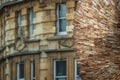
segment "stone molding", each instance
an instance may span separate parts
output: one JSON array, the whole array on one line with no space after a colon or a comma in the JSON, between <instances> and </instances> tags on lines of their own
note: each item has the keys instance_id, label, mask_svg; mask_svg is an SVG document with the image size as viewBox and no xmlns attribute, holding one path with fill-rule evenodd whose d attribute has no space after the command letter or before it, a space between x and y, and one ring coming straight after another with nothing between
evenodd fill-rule
<instances>
[{"instance_id":1,"label":"stone molding","mask_svg":"<svg viewBox=\"0 0 120 80\"><path fill-rule=\"evenodd\" d=\"M49 53L54 52L65 52L74 51L74 48L68 48L64 49L53 49L41 50L43 51L39 50L34 51L26 50L19 52L15 52L4 57L0 57L0 61L5 60L9 58L20 56L27 55L29 55L34 54L32 55L37 54L39 54L43 52Z\"/></svg>"}]
</instances>

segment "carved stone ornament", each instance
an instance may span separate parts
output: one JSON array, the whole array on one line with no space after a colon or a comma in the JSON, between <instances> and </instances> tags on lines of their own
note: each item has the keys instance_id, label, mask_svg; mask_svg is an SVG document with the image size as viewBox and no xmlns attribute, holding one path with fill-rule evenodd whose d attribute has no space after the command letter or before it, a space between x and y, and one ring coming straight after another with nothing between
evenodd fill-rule
<instances>
[{"instance_id":1,"label":"carved stone ornament","mask_svg":"<svg viewBox=\"0 0 120 80\"><path fill-rule=\"evenodd\" d=\"M66 39L64 40L59 40L59 44L62 46L70 48L74 46L73 40L69 39L71 40Z\"/></svg>"},{"instance_id":2,"label":"carved stone ornament","mask_svg":"<svg viewBox=\"0 0 120 80\"><path fill-rule=\"evenodd\" d=\"M25 47L26 46L24 42L21 38L17 38L19 39L16 39L15 44L15 49L18 51L22 51Z\"/></svg>"}]
</instances>

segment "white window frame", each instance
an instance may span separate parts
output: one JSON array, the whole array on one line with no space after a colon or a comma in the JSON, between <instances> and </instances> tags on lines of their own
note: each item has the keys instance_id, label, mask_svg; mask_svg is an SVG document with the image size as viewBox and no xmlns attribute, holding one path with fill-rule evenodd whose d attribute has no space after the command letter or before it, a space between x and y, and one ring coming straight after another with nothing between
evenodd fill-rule
<instances>
[{"instance_id":1,"label":"white window frame","mask_svg":"<svg viewBox=\"0 0 120 80\"><path fill-rule=\"evenodd\" d=\"M59 6L60 4L57 5L57 33L58 35L67 35L67 30L63 32L60 32L59 29L60 26L59 27L60 19L66 19L66 17L63 17L61 18L59 17ZM61 4L67 5L65 3L61 3ZM67 11L67 6L66 6L66 11ZM67 25L66 25L66 28L67 28ZM67 14L67 13L66 13ZM66 24L67 24L67 23Z\"/></svg>"},{"instance_id":2,"label":"white window frame","mask_svg":"<svg viewBox=\"0 0 120 80\"><path fill-rule=\"evenodd\" d=\"M62 60L54 60L54 80L56 80L58 78L66 78L67 76L68 75L64 76L56 76L56 62L59 61L66 61L66 63L67 63L66 59ZM67 67L67 65L65 66ZM66 69L67 69L68 68L66 68Z\"/></svg>"},{"instance_id":3,"label":"white window frame","mask_svg":"<svg viewBox=\"0 0 120 80\"><path fill-rule=\"evenodd\" d=\"M20 10L18 13L17 23L18 21L18 37L20 37L21 33L22 25L21 27L22 23L22 16Z\"/></svg>"},{"instance_id":4,"label":"white window frame","mask_svg":"<svg viewBox=\"0 0 120 80\"><path fill-rule=\"evenodd\" d=\"M78 67L77 63L77 59L75 59L75 67L74 65L75 69L75 80L77 80L77 78L80 78L80 80L82 80L79 75L77 73L77 65Z\"/></svg>"},{"instance_id":5,"label":"white window frame","mask_svg":"<svg viewBox=\"0 0 120 80\"><path fill-rule=\"evenodd\" d=\"M22 79L19 78L20 76L19 72L20 74L20 64L22 63L18 63L17 66L17 80L25 80L25 78L20 78ZM23 62L23 64L24 64L24 63Z\"/></svg>"},{"instance_id":6,"label":"white window frame","mask_svg":"<svg viewBox=\"0 0 120 80\"><path fill-rule=\"evenodd\" d=\"M34 13L33 8L30 8L29 15L29 22L30 24L29 29L30 35L30 39L34 39L34 26L33 22L34 18Z\"/></svg>"},{"instance_id":7,"label":"white window frame","mask_svg":"<svg viewBox=\"0 0 120 80\"><path fill-rule=\"evenodd\" d=\"M35 77L33 77L33 72L32 74L33 70L33 64L35 64L35 62L31 62L31 80L35 80Z\"/></svg>"}]
</instances>

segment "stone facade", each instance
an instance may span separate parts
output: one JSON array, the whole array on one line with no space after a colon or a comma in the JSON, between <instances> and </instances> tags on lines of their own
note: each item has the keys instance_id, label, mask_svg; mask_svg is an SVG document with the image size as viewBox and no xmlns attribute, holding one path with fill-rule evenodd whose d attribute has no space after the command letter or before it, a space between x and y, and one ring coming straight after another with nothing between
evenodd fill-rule
<instances>
[{"instance_id":1,"label":"stone facade","mask_svg":"<svg viewBox=\"0 0 120 80\"><path fill-rule=\"evenodd\" d=\"M74 52L73 35L73 27L74 29L73 22L74 16L75 0L26 0L0 0L0 50L0 80L18 80L17 64L21 62L25 63L24 64L24 80L31 80L30 67L31 69L31 62L35 62L35 80L53 80L54 78L54 72L53 67L54 69L53 61L55 60L59 60L66 59L67 61L67 80L74 80L75 76L74 75L74 64L75 56ZM67 25L66 29L67 35L58 35L57 32L57 24L56 26L57 20L57 4L61 4L59 3L65 3L67 8L67 12L66 15ZM34 38L30 40L30 32L29 28L30 24L29 23L29 11L32 7L34 14L33 22L34 28L33 35L34 33ZM22 18L21 23L21 33L22 31L20 38L18 35L18 29L19 23L16 21L18 21L19 13L20 13ZM72 73L69 72L72 71Z\"/></svg>"},{"instance_id":2,"label":"stone facade","mask_svg":"<svg viewBox=\"0 0 120 80\"><path fill-rule=\"evenodd\" d=\"M82 76L83 80L120 80L120 18L120 13L119 4L120 4L119 0L79 0L78 2L77 9L75 13L75 17L74 24L75 25L74 32L74 40L76 47L76 51L78 58L78 62L80 70L80 75Z\"/></svg>"}]
</instances>

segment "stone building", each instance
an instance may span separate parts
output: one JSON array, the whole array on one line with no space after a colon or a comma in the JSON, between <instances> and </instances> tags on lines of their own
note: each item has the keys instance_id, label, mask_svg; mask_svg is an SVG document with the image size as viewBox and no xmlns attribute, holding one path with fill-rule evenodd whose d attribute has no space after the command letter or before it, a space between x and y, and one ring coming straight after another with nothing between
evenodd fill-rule
<instances>
[{"instance_id":1,"label":"stone building","mask_svg":"<svg viewBox=\"0 0 120 80\"><path fill-rule=\"evenodd\" d=\"M73 34L73 30L74 26L73 25L74 11L76 6L75 5L77 0L0 0L0 80L80 80L80 78L78 75L77 60L75 57L74 51Z\"/></svg>"}]
</instances>

